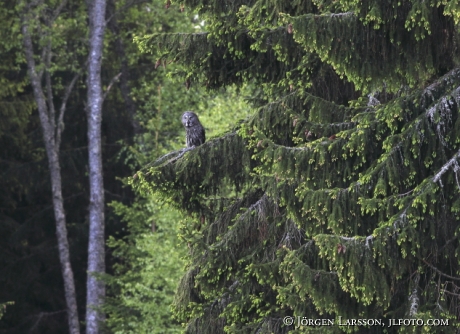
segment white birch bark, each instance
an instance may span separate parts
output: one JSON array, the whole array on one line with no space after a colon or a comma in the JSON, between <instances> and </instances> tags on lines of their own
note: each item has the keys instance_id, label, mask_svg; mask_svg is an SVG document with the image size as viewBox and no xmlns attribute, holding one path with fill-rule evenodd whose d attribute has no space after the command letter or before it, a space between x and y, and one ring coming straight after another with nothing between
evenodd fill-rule
<instances>
[{"instance_id":1,"label":"white birch bark","mask_svg":"<svg viewBox=\"0 0 460 334\"><path fill-rule=\"evenodd\" d=\"M101 0L87 1L89 18L89 38L88 74L87 83L88 91L87 102L88 138L89 164L90 200L89 213L89 234L88 257L87 293L86 316L86 334L97 334L104 316L100 308L105 298L105 284L96 276L105 272L104 206L104 196L101 143L101 129L103 96L101 84L101 69L105 23L106 0Z\"/></svg>"}]
</instances>

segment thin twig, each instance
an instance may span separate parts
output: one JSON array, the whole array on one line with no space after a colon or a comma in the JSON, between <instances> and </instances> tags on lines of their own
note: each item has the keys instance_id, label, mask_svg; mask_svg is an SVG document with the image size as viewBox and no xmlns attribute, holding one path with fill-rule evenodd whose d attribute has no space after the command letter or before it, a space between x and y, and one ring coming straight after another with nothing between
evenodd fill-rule
<instances>
[{"instance_id":1,"label":"thin twig","mask_svg":"<svg viewBox=\"0 0 460 334\"><path fill-rule=\"evenodd\" d=\"M445 289L443 290L441 290L441 291L454 296L460 297L460 294L457 294L449 291Z\"/></svg>"},{"instance_id":2,"label":"thin twig","mask_svg":"<svg viewBox=\"0 0 460 334\"><path fill-rule=\"evenodd\" d=\"M64 95L59 112L57 125L56 128L56 146L58 151L59 151L61 139L61 135L64 128L64 123L63 121L64 115L66 108L66 104L73 88L80 75L80 73L76 73L72 80L66 88Z\"/></svg>"},{"instance_id":3,"label":"thin twig","mask_svg":"<svg viewBox=\"0 0 460 334\"><path fill-rule=\"evenodd\" d=\"M48 312L41 312L36 315L37 319L32 327L30 328L29 333L32 333L38 326L42 318L45 317L51 316L62 313L66 312L66 310L60 310L62 311Z\"/></svg>"},{"instance_id":4,"label":"thin twig","mask_svg":"<svg viewBox=\"0 0 460 334\"><path fill-rule=\"evenodd\" d=\"M454 280L459 280L460 282L460 277L457 277L451 276L442 272L431 264L426 261L427 260L422 259L423 262L438 273L439 274L443 276Z\"/></svg>"},{"instance_id":5,"label":"thin twig","mask_svg":"<svg viewBox=\"0 0 460 334\"><path fill-rule=\"evenodd\" d=\"M53 13L52 17L50 22L53 23L57 18L61 12L64 7L67 3L68 0L63 0L55 10Z\"/></svg>"},{"instance_id":6,"label":"thin twig","mask_svg":"<svg viewBox=\"0 0 460 334\"><path fill-rule=\"evenodd\" d=\"M103 101L104 101L113 85L119 78L122 74L122 72L119 73L111 79L107 88L103 95L102 100Z\"/></svg>"},{"instance_id":7,"label":"thin twig","mask_svg":"<svg viewBox=\"0 0 460 334\"><path fill-rule=\"evenodd\" d=\"M446 242L439 250L439 252L443 251L444 249L445 248L452 242L456 240L457 240L457 236L454 237Z\"/></svg>"},{"instance_id":8,"label":"thin twig","mask_svg":"<svg viewBox=\"0 0 460 334\"><path fill-rule=\"evenodd\" d=\"M414 191L416 189L413 189L403 194L399 194L396 196L400 197L403 197L408 195Z\"/></svg>"}]
</instances>

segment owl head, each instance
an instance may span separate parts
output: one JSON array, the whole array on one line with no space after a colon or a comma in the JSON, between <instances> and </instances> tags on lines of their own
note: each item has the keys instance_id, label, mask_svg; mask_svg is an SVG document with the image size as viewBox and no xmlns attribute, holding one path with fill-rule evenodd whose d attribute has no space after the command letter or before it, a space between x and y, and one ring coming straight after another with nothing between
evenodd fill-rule
<instances>
[{"instance_id":1,"label":"owl head","mask_svg":"<svg viewBox=\"0 0 460 334\"><path fill-rule=\"evenodd\" d=\"M195 113L190 111L187 111L183 113L182 118L182 123L186 128L195 126L196 125L200 124L198 117Z\"/></svg>"}]
</instances>

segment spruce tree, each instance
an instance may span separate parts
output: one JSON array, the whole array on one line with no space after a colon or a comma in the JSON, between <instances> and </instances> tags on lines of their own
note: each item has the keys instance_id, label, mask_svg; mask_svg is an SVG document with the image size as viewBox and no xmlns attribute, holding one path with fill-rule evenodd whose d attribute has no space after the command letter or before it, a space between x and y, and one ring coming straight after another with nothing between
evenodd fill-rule
<instances>
[{"instance_id":1,"label":"spruce tree","mask_svg":"<svg viewBox=\"0 0 460 334\"><path fill-rule=\"evenodd\" d=\"M256 87L251 98L253 115L241 122L236 121L233 130L194 149L173 152L157 160L149 170L137 174L133 184L140 189L157 192L187 213L190 218L183 227L182 237L189 247L189 265L178 289L175 305L176 314L186 324L188 333L197 333L376 332L418 332L419 326L390 326L389 319L412 319L424 322L423 330L437 333L440 327L428 326L428 319L439 319L450 325L441 327L444 332L455 332L459 313L458 217L460 209L459 189L460 121L458 117L460 69L456 58L460 12L455 1L264 1L224 1L185 0L183 8L196 10L199 18L206 21L207 33L185 34L155 34L137 39L141 49L156 53L160 62L175 61L185 64L186 71L175 73L183 78L186 86L201 84L211 89L249 82ZM353 319L378 319L383 325L342 326ZM319 326L317 322L300 322L303 318L315 320L330 319L335 326ZM294 317L293 325L282 321L288 316Z\"/></svg>"}]
</instances>

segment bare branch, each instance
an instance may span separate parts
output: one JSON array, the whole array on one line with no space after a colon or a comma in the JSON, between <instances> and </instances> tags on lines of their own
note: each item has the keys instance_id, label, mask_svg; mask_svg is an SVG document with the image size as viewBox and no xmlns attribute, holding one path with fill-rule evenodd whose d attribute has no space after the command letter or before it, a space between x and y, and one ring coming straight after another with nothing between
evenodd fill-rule
<instances>
[{"instance_id":1,"label":"bare branch","mask_svg":"<svg viewBox=\"0 0 460 334\"><path fill-rule=\"evenodd\" d=\"M113 85L120 77L122 74L121 72L119 73L111 79L107 88L103 95L102 100L103 101L104 101Z\"/></svg>"},{"instance_id":2,"label":"bare branch","mask_svg":"<svg viewBox=\"0 0 460 334\"><path fill-rule=\"evenodd\" d=\"M63 0L55 10L53 13L52 17L50 21L50 23L53 23L57 18L67 3L68 0Z\"/></svg>"},{"instance_id":3,"label":"bare branch","mask_svg":"<svg viewBox=\"0 0 460 334\"><path fill-rule=\"evenodd\" d=\"M448 293L446 294L452 295L458 297L460 297L460 294L457 294L449 291L445 289L442 289L444 290L440 290L444 293Z\"/></svg>"},{"instance_id":4,"label":"bare branch","mask_svg":"<svg viewBox=\"0 0 460 334\"><path fill-rule=\"evenodd\" d=\"M423 262L435 271L442 276L455 280L459 280L460 282L460 277L456 277L448 275L442 272L431 264L426 261L427 260L422 259Z\"/></svg>"},{"instance_id":5,"label":"bare branch","mask_svg":"<svg viewBox=\"0 0 460 334\"><path fill-rule=\"evenodd\" d=\"M59 310L61 311L49 312L41 312L36 315L37 319L32 327L30 328L29 333L33 333L34 331L38 326L42 319L42 318L52 316L66 312L66 310Z\"/></svg>"},{"instance_id":6,"label":"bare branch","mask_svg":"<svg viewBox=\"0 0 460 334\"><path fill-rule=\"evenodd\" d=\"M23 15L21 18L23 38L24 40L24 50L27 63L32 86L36 99L40 117L42 121L43 126L48 129L50 125L49 116L47 112L46 104L41 83L40 77L37 73L36 66L33 54L33 48L32 41L27 22L27 18Z\"/></svg>"},{"instance_id":7,"label":"bare branch","mask_svg":"<svg viewBox=\"0 0 460 334\"><path fill-rule=\"evenodd\" d=\"M458 239L457 236L452 237L454 238L448 240L439 250L439 252L440 252L446 248L449 244Z\"/></svg>"},{"instance_id":8,"label":"bare branch","mask_svg":"<svg viewBox=\"0 0 460 334\"><path fill-rule=\"evenodd\" d=\"M59 150L61 139L61 135L63 131L64 127L64 123L63 121L64 115L66 108L66 104L75 84L80 76L80 73L76 73L72 80L66 88L64 95L59 112L57 125L56 132L56 145L58 150Z\"/></svg>"},{"instance_id":9,"label":"bare branch","mask_svg":"<svg viewBox=\"0 0 460 334\"><path fill-rule=\"evenodd\" d=\"M30 1L30 3L26 5L26 8L29 9L32 7L35 7L40 5L45 1L41 0L32 0L34 1Z\"/></svg>"},{"instance_id":10,"label":"bare branch","mask_svg":"<svg viewBox=\"0 0 460 334\"><path fill-rule=\"evenodd\" d=\"M40 68L38 72L38 77L40 81L42 80L43 74L45 70L45 67L43 66L41 67ZM40 59L44 59L46 57L47 49L48 48L43 48L41 52Z\"/></svg>"},{"instance_id":11,"label":"bare branch","mask_svg":"<svg viewBox=\"0 0 460 334\"><path fill-rule=\"evenodd\" d=\"M457 160L460 156L460 149L447 163L443 165L443 166L437 174L432 179L434 183L438 182L444 173L453 165L457 162Z\"/></svg>"},{"instance_id":12,"label":"bare branch","mask_svg":"<svg viewBox=\"0 0 460 334\"><path fill-rule=\"evenodd\" d=\"M50 124L53 129L56 127L55 120L55 111L54 100L52 91L51 74L49 70L51 63L51 39L49 39L48 42L47 46L44 48L47 50L46 52L45 66L44 70L46 71L45 79L46 77L46 84L47 100L49 114L49 118Z\"/></svg>"}]
</instances>

